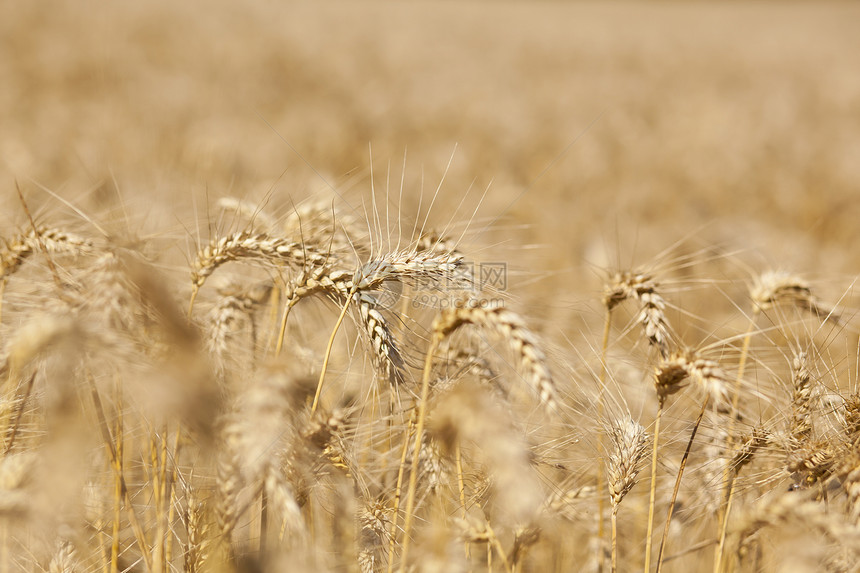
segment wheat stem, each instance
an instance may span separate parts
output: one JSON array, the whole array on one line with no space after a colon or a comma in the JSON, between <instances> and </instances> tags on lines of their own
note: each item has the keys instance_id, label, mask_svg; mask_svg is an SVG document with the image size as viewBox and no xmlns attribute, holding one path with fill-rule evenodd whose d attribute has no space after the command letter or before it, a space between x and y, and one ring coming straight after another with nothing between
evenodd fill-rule
<instances>
[{"instance_id":1,"label":"wheat stem","mask_svg":"<svg viewBox=\"0 0 860 573\"><path fill-rule=\"evenodd\" d=\"M397 523L399 515L399 509L401 498L403 480L410 437L416 421L417 415L417 410L413 410L408 423L404 437L395 489L391 528L390 528L387 573L392 573L397 529Z\"/></svg>"},{"instance_id":2,"label":"wheat stem","mask_svg":"<svg viewBox=\"0 0 860 573\"><path fill-rule=\"evenodd\" d=\"M680 487L681 480L684 472L691 448L706 409L710 399L710 394L706 394L704 402L694 425L684 453L682 458L669 504L669 507L659 550L656 567L656 573L660 572L663 563L664 553L670 525Z\"/></svg>"},{"instance_id":3,"label":"wheat stem","mask_svg":"<svg viewBox=\"0 0 860 573\"><path fill-rule=\"evenodd\" d=\"M404 523L404 537L402 545L400 573L404 573L406 571L411 529L414 516L415 498L417 486L419 459L426 416L427 403L433 358L438 347L445 336L444 332L434 329L425 360L422 381L421 393L418 405L418 415L416 427L416 435L413 450L413 454L407 496L407 504Z\"/></svg>"},{"instance_id":4,"label":"wheat stem","mask_svg":"<svg viewBox=\"0 0 860 573\"><path fill-rule=\"evenodd\" d=\"M601 350L601 365L598 394L598 420L603 421L605 414L605 390L607 370L607 352L612 319L612 309L606 309ZM598 523L598 572L602 571L605 559L604 550L605 527L604 520L605 500L603 495L605 478L605 469L603 464L598 464L597 488L598 496L598 509L597 513ZM601 459L605 459L605 435L601 425L598 431L598 454Z\"/></svg>"},{"instance_id":5,"label":"wheat stem","mask_svg":"<svg viewBox=\"0 0 860 573\"><path fill-rule=\"evenodd\" d=\"M459 498L461 508L464 520L467 516L467 511L465 497L465 486L463 474L462 455L459 438L455 444L455 457L457 473ZM470 560L470 544L468 540L464 542L465 559Z\"/></svg>"},{"instance_id":6,"label":"wheat stem","mask_svg":"<svg viewBox=\"0 0 860 573\"><path fill-rule=\"evenodd\" d=\"M315 412L318 404L327 368L334 342L336 334L343 321L351 300L351 296L347 296L345 300L340 314L330 336L327 346L318 383L311 408L311 414Z\"/></svg>"},{"instance_id":7,"label":"wheat stem","mask_svg":"<svg viewBox=\"0 0 860 573\"><path fill-rule=\"evenodd\" d=\"M651 561L651 541L653 530L654 514L656 499L656 484L657 462L660 425L663 409L663 402L661 399L655 421L654 430L651 471L649 507L648 522L645 543L645 561L643 571L649 573Z\"/></svg>"},{"instance_id":8,"label":"wheat stem","mask_svg":"<svg viewBox=\"0 0 860 573\"><path fill-rule=\"evenodd\" d=\"M617 569L617 516L619 505L615 504L612 508L611 513L611 569L612 573L616 573Z\"/></svg>"}]
</instances>

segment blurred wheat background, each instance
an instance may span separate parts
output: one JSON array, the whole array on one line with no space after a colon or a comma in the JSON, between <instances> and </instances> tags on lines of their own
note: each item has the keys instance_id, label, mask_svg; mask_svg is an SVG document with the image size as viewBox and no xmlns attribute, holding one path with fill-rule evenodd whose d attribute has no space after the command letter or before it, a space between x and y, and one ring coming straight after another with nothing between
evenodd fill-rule
<instances>
[{"instance_id":1,"label":"blurred wheat background","mask_svg":"<svg viewBox=\"0 0 860 573\"><path fill-rule=\"evenodd\" d=\"M288 570L305 571L505 571L642 570L643 558L667 570L858 570L856 409L858 356L854 285L860 253L860 6L849 2L224 2L6 2L0 5L0 233L3 261L1 326L4 452L0 470L0 571ZM430 280L436 303L464 261L505 265L507 282L491 294L515 314L451 315L377 307L354 271L378 259L395 270L400 301L413 301ZM291 284L310 275L335 303L286 314ZM353 302L355 320L337 335L320 411L310 407L332 327ZM706 415L692 453L677 504L669 497L704 395L709 397ZM251 441L288 442L265 468L239 467ZM473 358L499 355L499 340L461 341L462 325L499 334L507 359L501 373ZM439 457L447 475L409 481L426 449ZM668 506L675 508L667 560L656 557ZM671 367L706 391L679 399ZM507 378L497 403L485 404L482 383ZM468 379L451 390L441 382L420 395L429 367L439 379ZM217 241L226 237L248 243L219 261ZM653 558L645 558L649 509L656 510ZM411 445L426 406L428 430ZM654 473L662 475L655 501L647 486ZM612 541L610 515L617 509L619 536ZM248 437L248 427L262 419L262 437ZM790 489L806 497L789 502L778 496ZM431 257L441 270L415 269ZM424 368L425 354L445 356Z\"/></svg>"}]
</instances>

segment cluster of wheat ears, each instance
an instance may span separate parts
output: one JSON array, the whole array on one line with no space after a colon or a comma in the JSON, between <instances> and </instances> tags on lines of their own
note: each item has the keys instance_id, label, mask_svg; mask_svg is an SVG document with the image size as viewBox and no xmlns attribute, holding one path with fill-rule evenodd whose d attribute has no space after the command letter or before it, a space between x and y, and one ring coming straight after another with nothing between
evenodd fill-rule
<instances>
[{"instance_id":1,"label":"cluster of wheat ears","mask_svg":"<svg viewBox=\"0 0 860 573\"><path fill-rule=\"evenodd\" d=\"M160 262L159 248L103 232L92 222L63 227L29 215L20 229L4 231L0 248L0 571L16 571L545 571L774 570L790 559L800 569L850 570L860 564L860 397L850 364L858 346L845 305L823 301L803 279L787 272L759 272L739 291L738 281L692 276L682 260L635 269L605 269L605 291L592 293L596 329L570 328L562 343L537 334L526 309L481 284L459 238L421 228L392 242L328 203L305 205L277 218L261 206L227 198L218 203L218 229L188 253L185 270ZM701 282L730 300L737 319L707 325L672 299ZM428 292L441 305L418 304Z\"/></svg>"}]
</instances>

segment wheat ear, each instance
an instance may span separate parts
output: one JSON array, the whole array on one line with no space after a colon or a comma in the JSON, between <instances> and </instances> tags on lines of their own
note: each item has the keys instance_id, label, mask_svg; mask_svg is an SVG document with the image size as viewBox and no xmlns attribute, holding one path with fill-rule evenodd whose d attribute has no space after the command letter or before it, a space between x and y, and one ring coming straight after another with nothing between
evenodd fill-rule
<instances>
[{"instance_id":1,"label":"wheat ear","mask_svg":"<svg viewBox=\"0 0 860 573\"><path fill-rule=\"evenodd\" d=\"M207 246L198 251L196 258L192 265L191 273L192 285L192 294L189 306L189 317L193 308L194 301L199 290L210 276L222 265L232 261L247 260L261 261L274 265L285 265L297 268L322 265L330 258L329 254L318 250L305 243L296 242L262 233L253 233L249 231L241 231L211 241Z\"/></svg>"},{"instance_id":2,"label":"wheat ear","mask_svg":"<svg viewBox=\"0 0 860 573\"><path fill-rule=\"evenodd\" d=\"M827 304L814 295L808 283L798 276L784 271L770 271L762 274L757 278L750 292L752 300L756 308L762 310L767 310L782 301L788 301L800 308L813 314L822 320L831 320L838 324L842 321L841 316L832 305Z\"/></svg>"},{"instance_id":3,"label":"wheat ear","mask_svg":"<svg viewBox=\"0 0 860 573\"><path fill-rule=\"evenodd\" d=\"M507 342L519 360L519 365L526 381L538 395L546 410L551 414L559 410L556 388L547 364L547 358L539 346L536 338L527 327L519 315L502 307L486 308L475 306L465 306L461 308L447 310L438 316L434 324L434 331L441 334L444 339L464 325L470 325L496 333Z\"/></svg>"},{"instance_id":4,"label":"wheat ear","mask_svg":"<svg viewBox=\"0 0 860 573\"><path fill-rule=\"evenodd\" d=\"M608 312L626 300L631 298L637 300L641 306L637 321L641 324L650 345L658 350L662 358L668 358L671 350L671 334L665 314L666 301L658 291L659 285L650 275L640 272L617 272L612 278L605 290L603 300Z\"/></svg>"},{"instance_id":5,"label":"wheat ear","mask_svg":"<svg viewBox=\"0 0 860 573\"><path fill-rule=\"evenodd\" d=\"M609 457L607 465L608 487L612 504L611 521L611 568L613 572L617 571L617 519L618 507L625 496L636 483L635 479L639 471L640 462L646 454L647 440L646 432L642 426L627 416L614 425L609 433L610 439L614 448Z\"/></svg>"}]
</instances>

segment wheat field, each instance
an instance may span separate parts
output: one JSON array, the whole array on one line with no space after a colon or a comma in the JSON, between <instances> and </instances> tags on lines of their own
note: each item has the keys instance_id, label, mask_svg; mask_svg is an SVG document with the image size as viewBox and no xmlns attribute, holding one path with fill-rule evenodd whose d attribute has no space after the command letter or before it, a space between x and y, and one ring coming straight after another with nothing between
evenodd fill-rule
<instances>
[{"instance_id":1,"label":"wheat field","mask_svg":"<svg viewBox=\"0 0 860 573\"><path fill-rule=\"evenodd\" d=\"M860 571L860 342L855 288L860 232L860 6L851 3L499 2L154 2L145 3L2 3L0 18L0 572L290 572Z\"/></svg>"}]
</instances>

